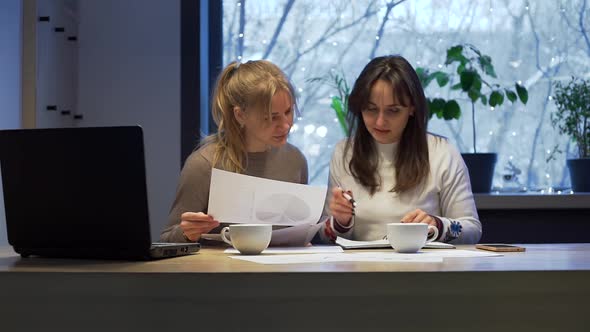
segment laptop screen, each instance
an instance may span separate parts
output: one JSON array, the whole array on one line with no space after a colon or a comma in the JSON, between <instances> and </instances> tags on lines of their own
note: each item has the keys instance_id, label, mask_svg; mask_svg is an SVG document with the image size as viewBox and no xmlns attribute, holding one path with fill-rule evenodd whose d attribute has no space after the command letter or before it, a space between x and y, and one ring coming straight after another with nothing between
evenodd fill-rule
<instances>
[{"instance_id":1,"label":"laptop screen","mask_svg":"<svg viewBox=\"0 0 590 332\"><path fill-rule=\"evenodd\" d=\"M17 248L149 248L151 242L150 237L143 141L141 127L101 127L97 128L74 128L7 130L0 131L0 160L9 244Z\"/></svg>"}]
</instances>

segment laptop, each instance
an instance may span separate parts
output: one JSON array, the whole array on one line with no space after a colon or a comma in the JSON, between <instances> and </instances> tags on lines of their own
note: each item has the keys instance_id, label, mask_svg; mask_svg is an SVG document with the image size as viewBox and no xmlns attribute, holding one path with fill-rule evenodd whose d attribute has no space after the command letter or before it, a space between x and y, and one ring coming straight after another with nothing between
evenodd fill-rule
<instances>
[{"instance_id":1,"label":"laptop","mask_svg":"<svg viewBox=\"0 0 590 332\"><path fill-rule=\"evenodd\" d=\"M32 256L137 260L170 257L195 253L201 248L199 243L151 243L143 138L142 128L138 126L114 127L0 130L0 166L4 196L8 242L23 257Z\"/></svg>"}]
</instances>

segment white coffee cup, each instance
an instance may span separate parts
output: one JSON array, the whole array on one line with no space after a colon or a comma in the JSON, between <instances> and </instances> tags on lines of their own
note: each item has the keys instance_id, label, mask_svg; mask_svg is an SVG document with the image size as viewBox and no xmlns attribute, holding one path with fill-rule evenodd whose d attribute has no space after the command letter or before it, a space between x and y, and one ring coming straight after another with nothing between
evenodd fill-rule
<instances>
[{"instance_id":1,"label":"white coffee cup","mask_svg":"<svg viewBox=\"0 0 590 332\"><path fill-rule=\"evenodd\" d=\"M223 228L220 233L220 234L223 241L231 245L241 253L247 255L253 255L260 254L263 250L267 248L270 242L272 233L272 225L268 224L234 224ZM230 240L226 235L229 233Z\"/></svg>"},{"instance_id":2,"label":"white coffee cup","mask_svg":"<svg viewBox=\"0 0 590 332\"><path fill-rule=\"evenodd\" d=\"M438 236L438 231L437 227L423 223L389 223L387 226L387 237L390 244L396 252L403 253L413 253L419 250L428 242L434 241ZM428 238L428 234L431 229L433 230L433 235Z\"/></svg>"}]
</instances>

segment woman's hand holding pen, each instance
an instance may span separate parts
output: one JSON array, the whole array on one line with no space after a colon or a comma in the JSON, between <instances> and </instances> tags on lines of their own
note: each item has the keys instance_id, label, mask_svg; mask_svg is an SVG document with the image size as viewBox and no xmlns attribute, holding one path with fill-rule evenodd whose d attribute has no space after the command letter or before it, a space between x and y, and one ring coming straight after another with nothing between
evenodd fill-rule
<instances>
[{"instance_id":1,"label":"woman's hand holding pen","mask_svg":"<svg viewBox=\"0 0 590 332\"><path fill-rule=\"evenodd\" d=\"M219 221L216 220L211 216L201 212L196 213L192 212L186 212L181 215L181 219L180 226L182 230L185 237L189 240L194 242L198 240L201 235L209 232L216 227L219 226Z\"/></svg>"},{"instance_id":2,"label":"woman's hand holding pen","mask_svg":"<svg viewBox=\"0 0 590 332\"><path fill-rule=\"evenodd\" d=\"M332 197L329 204L329 208L332 215L342 226L348 226L350 223L354 214L355 201L354 201L352 191L345 191L339 187L334 187L332 190Z\"/></svg>"}]
</instances>

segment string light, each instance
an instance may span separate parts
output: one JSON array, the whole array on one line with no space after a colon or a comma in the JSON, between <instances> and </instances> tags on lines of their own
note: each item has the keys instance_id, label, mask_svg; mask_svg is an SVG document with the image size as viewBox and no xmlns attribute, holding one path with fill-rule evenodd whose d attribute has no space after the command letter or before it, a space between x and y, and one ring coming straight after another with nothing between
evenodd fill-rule
<instances>
[{"instance_id":1,"label":"string light","mask_svg":"<svg viewBox=\"0 0 590 332\"><path fill-rule=\"evenodd\" d=\"M312 144L308 151L310 155L314 156L318 156L320 151L320 145L318 144Z\"/></svg>"},{"instance_id":2,"label":"string light","mask_svg":"<svg viewBox=\"0 0 590 332\"><path fill-rule=\"evenodd\" d=\"M328 131L328 130L325 126L321 126L316 129L316 135L317 135L322 138L323 138L327 135Z\"/></svg>"}]
</instances>

